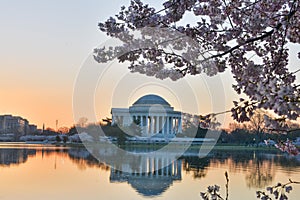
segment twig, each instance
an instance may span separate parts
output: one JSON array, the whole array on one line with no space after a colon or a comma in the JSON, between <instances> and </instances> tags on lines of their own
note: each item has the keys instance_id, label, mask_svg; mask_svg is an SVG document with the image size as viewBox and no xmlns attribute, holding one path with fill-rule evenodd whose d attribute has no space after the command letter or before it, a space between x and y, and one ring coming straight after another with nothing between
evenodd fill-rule
<instances>
[{"instance_id":1,"label":"twig","mask_svg":"<svg viewBox=\"0 0 300 200\"><path fill-rule=\"evenodd\" d=\"M225 172L226 182L226 186L225 184L226 190L226 200L228 200L229 192L228 190L229 186L229 179L227 171Z\"/></svg>"}]
</instances>

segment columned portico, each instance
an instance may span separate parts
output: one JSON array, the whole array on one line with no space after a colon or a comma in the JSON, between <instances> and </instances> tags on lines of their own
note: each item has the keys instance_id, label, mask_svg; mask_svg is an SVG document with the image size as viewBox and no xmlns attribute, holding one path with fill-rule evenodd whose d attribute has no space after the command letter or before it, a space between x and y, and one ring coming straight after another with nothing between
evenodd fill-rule
<instances>
[{"instance_id":1,"label":"columned portico","mask_svg":"<svg viewBox=\"0 0 300 200\"><path fill-rule=\"evenodd\" d=\"M142 133L142 137L155 137L168 138L175 137L176 134L182 132L181 114L182 113L178 111L174 111L174 108L170 106L170 104L162 98L156 95L146 95L137 100L129 109L123 108L112 108L112 125L129 126L133 123L135 123L141 127Z\"/></svg>"}]
</instances>

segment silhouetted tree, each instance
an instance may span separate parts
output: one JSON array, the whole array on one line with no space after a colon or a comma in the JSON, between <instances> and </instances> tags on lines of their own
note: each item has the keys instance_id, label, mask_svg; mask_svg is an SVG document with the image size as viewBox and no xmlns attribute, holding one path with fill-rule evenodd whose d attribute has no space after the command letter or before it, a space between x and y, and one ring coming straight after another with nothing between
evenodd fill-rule
<instances>
[{"instance_id":1,"label":"silhouetted tree","mask_svg":"<svg viewBox=\"0 0 300 200\"><path fill-rule=\"evenodd\" d=\"M56 141L59 142L61 142L61 139L59 135L56 136Z\"/></svg>"},{"instance_id":2,"label":"silhouetted tree","mask_svg":"<svg viewBox=\"0 0 300 200\"><path fill-rule=\"evenodd\" d=\"M77 130L75 126L72 126L69 130L68 135L73 135L78 134Z\"/></svg>"}]
</instances>

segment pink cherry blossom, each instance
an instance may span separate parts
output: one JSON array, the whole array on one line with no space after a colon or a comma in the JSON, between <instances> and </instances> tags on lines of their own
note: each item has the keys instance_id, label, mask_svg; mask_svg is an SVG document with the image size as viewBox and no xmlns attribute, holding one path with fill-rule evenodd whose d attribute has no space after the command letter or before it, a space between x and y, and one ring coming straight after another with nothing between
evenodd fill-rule
<instances>
[{"instance_id":1,"label":"pink cherry blossom","mask_svg":"<svg viewBox=\"0 0 300 200\"><path fill-rule=\"evenodd\" d=\"M189 74L194 75L204 73L211 76L230 70L235 80L234 89L238 94L243 93L248 96L248 100L240 102L231 109L233 118L240 122L249 120L255 108L261 108L274 111L280 118L297 119L300 113L299 100L299 88L296 82L296 75L288 69L289 53L288 43L300 44L300 0L294 0L208 0L166 0L163 4L163 9L158 10L139 0L132 0L128 7L123 6L118 14L99 24L99 28L109 36L120 40L124 43L113 47L99 48L94 50L94 57L97 62L107 62L114 59L127 63L130 71L156 77L160 79L170 78L175 81ZM195 15L195 23L185 24L181 21L187 13Z\"/></svg>"}]
</instances>

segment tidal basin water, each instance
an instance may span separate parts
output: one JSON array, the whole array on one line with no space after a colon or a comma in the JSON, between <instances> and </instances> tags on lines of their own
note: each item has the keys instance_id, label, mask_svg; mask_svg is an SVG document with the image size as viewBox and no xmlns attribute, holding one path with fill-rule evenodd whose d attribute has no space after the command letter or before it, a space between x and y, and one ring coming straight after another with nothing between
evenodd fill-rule
<instances>
[{"instance_id":1,"label":"tidal basin water","mask_svg":"<svg viewBox=\"0 0 300 200\"><path fill-rule=\"evenodd\" d=\"M163 168L159 167L168 157L155 160L147 159L147 152L145 159L136 159L136 166L121 166L131 170L123 171L113 167L106 163L113 162L115 156L109 148L103 151L103 161L98 160L83 147L60 147L39 145L17 144L2 144L0 146L0 199L19 200L52 199L80 199L129 200L152 199L180 200L184 199L195 200L201 200L199 193L206 190L207 186L217 184L221 186L221 194L225 194L225 181L224 172L229 171L229 199L233 200L248 199L257 199L255 192L264 189L268 186L275 185L279 182L286 183L290 178L296 181L300 181L300 157L291 157L273 150L264 151L246 150L213 150L205 157L199 158L196 149L189 150L184 154ZM288 197L295 200L300 199L300 185L293 185L293 189ZM147 172L141 171L137 166L146 166ZM136 147L135 152L146 151Z\"/></svg>"}]
</instances>

